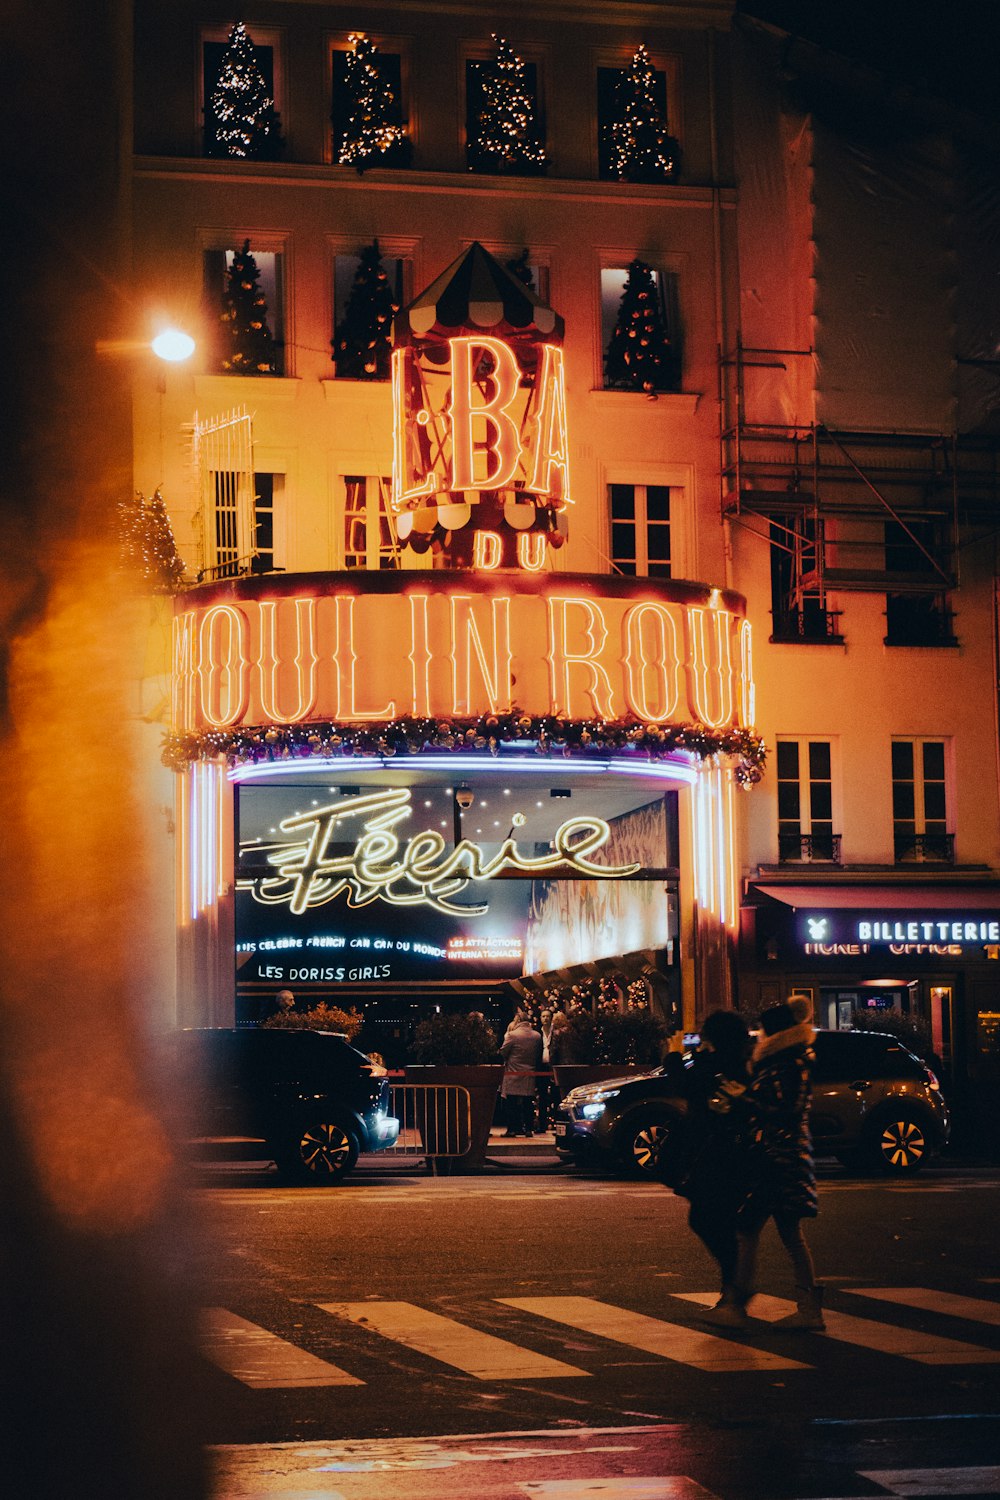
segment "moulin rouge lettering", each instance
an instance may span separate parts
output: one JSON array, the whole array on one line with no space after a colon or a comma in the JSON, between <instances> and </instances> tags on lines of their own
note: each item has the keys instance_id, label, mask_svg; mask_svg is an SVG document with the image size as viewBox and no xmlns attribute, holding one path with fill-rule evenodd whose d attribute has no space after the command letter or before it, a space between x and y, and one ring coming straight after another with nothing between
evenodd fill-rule
<instances>
[{"instance_id":1,"label":"moulin rouge lettering","mask_svg":"<svg viewBox=\"0 0 1000 1500\"><path fill-rule=\"evenodd\" d=\"M550 854L526 857L511 836L502 841L496 853L487 857L481 847L464 838L449 851L444 838L434 830L420 830L403 843L394 830L411 815L410 791L393 788L289 817L278 826L290 841L268 852L274 875L237 882L263 904L287 904L296 915L345 895L348 906L359 907L378 899L399 906L425 905L444 913L466 916L486 914L487 904L455 904L453 899L473 881L488 880L507 870L539 875L567 866L582 874L603 878L625 878L637 872L639 865L612 866L593 863L589 858L609 840L611 827L597 816L568 819L555 831ZM361 832L348 852L336 852L334 847L361 820ZM523 825L523 815L514 815L514 826Z\"/></svg>"},{"instance_id":2,"label":"moulin rouge lettering","mask_svg":"<svg viewBox=\"0 0 1000 1500\"><path fill-rule=\"evenodd\" d=\"M325 718L340 722L388 721L398 715L471 717L512 711L567 717L636 718L645 723L694 722L714 730L753 725L754 712L750 624L718 594L687 585L657 586L658 597L638 597L609 585L586 593L554 583L532 593L435 590L404 580L380 581L378 593L357 596L328 581L311 592L273 599L251 597L255 583L229 585L230 598L183 609L174 620L173 727L180 732L266 723L294 724Z\"/></svg>"}]
</instances>

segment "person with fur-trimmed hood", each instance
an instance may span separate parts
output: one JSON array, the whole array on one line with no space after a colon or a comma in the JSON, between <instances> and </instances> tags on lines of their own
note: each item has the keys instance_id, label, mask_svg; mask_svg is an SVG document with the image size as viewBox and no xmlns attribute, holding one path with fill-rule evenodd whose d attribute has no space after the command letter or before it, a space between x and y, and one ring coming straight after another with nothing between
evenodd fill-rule
<instances>
[{"instance_id":1,"label":"person with fur-trimmed hood","mask_svg":"<svg viewBox=\"0 0 1000 1500\"><path fill-rule=\"evenodd\" d=\"M795 1278L797 1311L778 1321L779 1328L823 1331L822 1289L816 1282L812 1257L801 1222L817 1215L817 1197L808 1114L811 1097L811 1073L815 1055L813 1051L812 1001L808 995L794 993L786 1003L766 1009L760 1017L761 1031L753 1051L751 1082L736 1106L745 1112L749 1137L747 1189L737 1216L738 1253L735 1286L730 1296L708 1314L711 1321L725 1326L744 1326L747 1321L746 1305L753 1294L758 1243L767 1221L773 1217L780 1239L791 1261Z\"/></svg>"}]
</instances>

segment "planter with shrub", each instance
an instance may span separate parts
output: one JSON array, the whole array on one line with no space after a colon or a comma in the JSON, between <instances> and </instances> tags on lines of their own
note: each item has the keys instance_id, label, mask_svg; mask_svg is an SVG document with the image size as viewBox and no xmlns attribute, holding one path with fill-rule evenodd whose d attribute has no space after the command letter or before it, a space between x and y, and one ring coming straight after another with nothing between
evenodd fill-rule
<instances>
[{"instance_id":1,"label":"planter with shrub","mask_svg":"<svg viewBox=\"0 0 1000 1500\"><path fill-rule=\"evenodd\" d=\"M483 1165L504 1067L498 1060L498 1045L493 1031L480 1015L438 1014L427 1018L417 1026L411 1052L414 1061L405 1068L405 1083L427 1089L423 1102L415 1096L416 1120L428 1159L434 1161L439 1171L446 1166L456 1170ZM456 1089L468 1094L468 1111L463 1110L461 1092L457 1096L459 1106L456 1112Z\"/></svg>"},{"instance_id":2,"label":"planter with shrub","mask_svg":"<svg viewBox=\"0 0 1000 1500\"><path fill-rule=\"evenodd\" d=\"M660 1064L667 1035L665 1024L647 1009L632 1008L625 1011L601 1010L594 1018L585 1012L572 1015L567 1022L573 1034L572 1046L580 1062L557 1065L554 1070L558 1088L563 1095L576 1087L595 1082L650 1071Z\"/></svg>"}]
</instances>

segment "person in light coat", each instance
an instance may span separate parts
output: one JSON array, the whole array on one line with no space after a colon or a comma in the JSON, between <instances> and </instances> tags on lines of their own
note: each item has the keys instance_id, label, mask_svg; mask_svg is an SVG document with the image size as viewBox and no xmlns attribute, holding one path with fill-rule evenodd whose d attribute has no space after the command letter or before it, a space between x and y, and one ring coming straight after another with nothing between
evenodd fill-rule
<instances>
[{"instance_id":1,"label":"person in light coat","mask_svg":"<svg viewBox=\"0 0 1000 1500\"><path fill-rule=\"evenodd\" d=\"M501 1088L501 1096L506 1102L507 1136L532 1136L533 1102L536 1087L536 1076L541 1064L543 1043L541 1035L531 1024L526 1012L519 1010L508 1028L500 1050L504 1063L504 1072Z\"/></svg>"}]
</instances>

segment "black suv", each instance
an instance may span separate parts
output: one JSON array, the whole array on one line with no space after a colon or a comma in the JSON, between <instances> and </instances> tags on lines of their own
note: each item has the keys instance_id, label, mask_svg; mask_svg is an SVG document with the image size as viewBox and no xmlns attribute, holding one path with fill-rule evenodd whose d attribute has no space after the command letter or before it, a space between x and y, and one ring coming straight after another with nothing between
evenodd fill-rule
<instances>
[{"instance_id":1,"label":"black suv","mask_svg":"<svg viewBox=\"0 0 1000 1500\"><path fill-rule=\"evenodd\" d=\"M816 1155L833 1155L848 1165L872 1167L892 1175L916 1172L930 1151L947 1143L950 1130L949 1114L936 1077L925 1064L890 1035L858 1031L819 1031L816 1035L810 1122ZM554 1121L556 1150L565 1158L597 1161L637 1176L654 1175L658 1149L668 1149L669 1133L682 1108L676 1070L663 1068L648 1073L575 1088L562 1101Z\"/></svg>"},{"instance_id":2,"label":"black suv","mask_svg":"<svg viewBox=\"0 0 1000 1500\"><path fill-rule=\"evenodd\" d=\"M339 1182L354 1165L360 1152L375 1152L391 1146L397 1139L400 1122L390 1114L390 1090L385 1071L336 1033L259 1028L188 1030L174 1032L169 1043L184 1114L181 1130L200 1154L224 1153L273 1158L283 1177L298 1183L331 1184Z\"/></svg>"}]
</instances>

